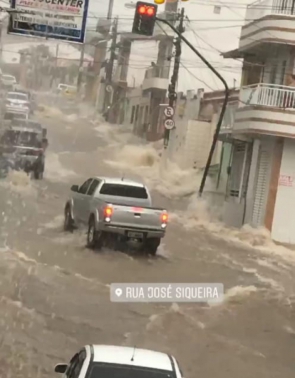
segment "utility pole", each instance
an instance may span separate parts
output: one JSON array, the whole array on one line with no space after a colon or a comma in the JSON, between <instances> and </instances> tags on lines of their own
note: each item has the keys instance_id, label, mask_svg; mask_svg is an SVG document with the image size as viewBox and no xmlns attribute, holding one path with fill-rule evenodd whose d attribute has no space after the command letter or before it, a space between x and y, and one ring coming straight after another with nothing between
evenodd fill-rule
<instances>
[{"instance_id":1,"label":"utility pole","mask_svg":"<svg viewBox=\"0 0 295 378\"><path fill-rule=\"evenodd\" d=\"M175 46L175 55L173 71L171 78L171 82L168 89L169 105L169 107L173 108L174 110L177 97L176 88L177 83L178 79L180 65L181 49L181 38L178 36L174 44ZM183 27L184 19L184 8L182 8L180 15L180 22L178 28L179 33L183 34L184 30L184 25ZM165 150L168 147L170 134L170 129L165 128L164 137L164 146Z\"/></svg>"},{"instance_id":2,"label":"utility pole","mask_svg":"<svg viewBox=\"0 0 295 378\"><path fill-rule=\"evenodd\" d=\"M107 108L111 105L112 89L110 92L109 87L112 86L112 78L113 74L114 64L116 57L117 33L118 35L118 19L116 16L112 29L112 35L110 51L110 57L106 67L106 78L105 87L104 104L103 108L107 115L106 117L106 121L108 121L109 109Z\"/></svg>"},{"instance_id":3,"label":"utility pole","mask_svg":"<svg viewBox=\"0 0 295 378\"><path fill-rule=\"evenodd\" d=\"M203 175L199 190L199 196L201 197L203 192L206 181L214 152L218 139L222 123L226 109L229 97L229 89L226 81L223 77L210 63L175 27L168 21L164 19L157 18L157 20L164 23L170 27L186 45L190 47L190 48L220 80L224 86L225 90L225 95L218 122L216 128L211 147L208 157L205 169Z\"/></svg>"}]
</instances>

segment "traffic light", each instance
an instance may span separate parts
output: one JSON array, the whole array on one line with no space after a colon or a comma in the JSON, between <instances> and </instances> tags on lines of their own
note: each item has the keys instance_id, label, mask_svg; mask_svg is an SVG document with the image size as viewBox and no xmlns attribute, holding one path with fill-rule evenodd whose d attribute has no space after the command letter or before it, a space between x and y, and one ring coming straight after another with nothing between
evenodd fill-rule
<instances>
[{"instance_id":1,"label":"traffic light","mask_svg":"<svg viewBox=\"0 0 295 378\"><path fill-rule=\"evenodd\" d=\"M154 0L154 3L160 5L160 4L164 4L166 1L166 0ZM178 0L171 1L167 0L167 2L168 3L178 2ZM181 0L179 1L186 2L190 0L188 0Z\"/></svg>"},{"instance_id":2,"label":"traffic light","mask_svg":"<svg viewBox=\"0 0 295 378\"><path fill-rule=\"evenodd\" d=\"M157 5L145 2L137 2L135 12L132 33L148 36L152 36L153 34L155 22L156 21Z\"/></svg>"}]
</instances>

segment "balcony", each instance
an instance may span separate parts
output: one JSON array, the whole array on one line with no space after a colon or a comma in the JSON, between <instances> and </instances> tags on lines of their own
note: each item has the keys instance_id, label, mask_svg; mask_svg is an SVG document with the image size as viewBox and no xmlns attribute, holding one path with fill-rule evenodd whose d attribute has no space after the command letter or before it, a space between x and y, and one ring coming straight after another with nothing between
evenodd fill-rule
<instances>
[{"instance_id":1,"label":"balcony","mask_svg":"<svg viewBox=\"0 0 295 378\"><path fill-rule=\"evenodd\" d=\"M245 25L242 28L239 49L244 51L252 48L262 43L282 43L290 45L295 45L294 38L295 27L294 23L295 19L295 2L292 0L264 0L260 1L257 1L247 6Z\"/></svg>"},{"instance_id":2,"label":"balcony","mask_svg":"<svg viewBox=\"0 0 295 378\"><path fill-rule=\"evenodd\" d=\"M169 83L169 79L161 77L162 75L162 70L160 67L154 66L152 67L147 69L145 75L145 77L143 81L142 88L144 90L158 89L159 90L167 90L168 88Z\"/></svg>"},{"instance_id":3,"label":"balcony","mask_svg":"<svg viewBox=\"0 0 295 378\"><path fill-rule=\"evenodd\" d=\"M289 137L295 137L295 87L282 86L263 83L253 85L241 88L239 102L239 107L236 112L233 133L244 134L264 134Z\"/></svg>"}]
</instances>

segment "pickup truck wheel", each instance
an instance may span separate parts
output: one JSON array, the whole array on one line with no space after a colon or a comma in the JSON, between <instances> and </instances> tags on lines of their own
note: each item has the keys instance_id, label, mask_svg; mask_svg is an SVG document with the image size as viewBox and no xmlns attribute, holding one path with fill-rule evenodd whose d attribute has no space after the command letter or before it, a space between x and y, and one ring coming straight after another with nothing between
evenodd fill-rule
<instances>
[{"instance_id":1,"label":"pickup truck wheel","mask_svg":"<svg viewBox=\"0 0 295 378\"><path fill-rule=\"evenodd\" d=\"M155 256L157 252L157 250L161 242L161 238L149 238L145 241L144 248L145 253L149 254L153 256Z\"/></svg>"},{"instance_id":2,"label":"pickup truck wheel","mask_svg":"<svg viewBox=\"0 0 295 378\"><path fill-rule=\"evenodd\" d=\"M70 208L68 205L65 210L64 221L64 231L71 232L75 231L74 230L74 221L72 217Z\"/></svg>"},{"instance_id":3,"label":"pickup truck wheel","mask_svg":"<svg viewBox=\"0 0 295 378\"><path fill-rule=\"evenodd\" d=\"M87 247L93 249L99 250L102 248L103 244L103 234L102 232L98 232L95 227L95 221L93 217L91 217L89 221L88 229L87 234Z\"/></svg>"}]
</instances>

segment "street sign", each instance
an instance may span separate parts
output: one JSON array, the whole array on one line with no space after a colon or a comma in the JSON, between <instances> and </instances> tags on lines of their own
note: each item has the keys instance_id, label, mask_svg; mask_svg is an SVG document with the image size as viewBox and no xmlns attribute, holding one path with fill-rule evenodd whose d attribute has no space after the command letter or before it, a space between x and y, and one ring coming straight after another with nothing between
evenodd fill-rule
<instances>
[{"instance_id":1,"label":"street sign","mask_svg":"<svg viewBox=\"0 0 295 378\"><path fill-rule=\"evenodd\" d=\"M175 127L175 123L174 120L170 119L166 119L164 123L165 128L168 130L170 130L174 128Z\"/></svg>"},{"instance_id":2,"label":"street sign","mask_svg":"<svg viewBox=\"0 0 295 378\"><path fill-rule=\"evenodd\" d=\"M16 10L10 16L8 28L8 34L14 34L26 36L34 36L62 40L69 42L84 43L86 23L88 12L88 6L89 0L65 1L45 1L41 0L37 1L33 1L11 0L11 9Z\"/></svg>"},{"instance_id":3,"label":"street sign","mask_svg":"<svg viewBox=\"0 0 295 378\"><path fill-rule=\"evenodd\" d=\"M164 109L164 113L166 117L170 117L169 118L174 116L174 108L170 106L168 106Z\"/></svg>"}]
</instances>

